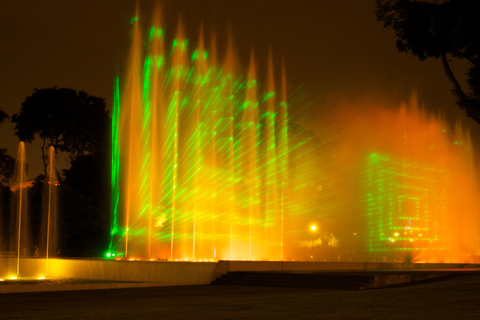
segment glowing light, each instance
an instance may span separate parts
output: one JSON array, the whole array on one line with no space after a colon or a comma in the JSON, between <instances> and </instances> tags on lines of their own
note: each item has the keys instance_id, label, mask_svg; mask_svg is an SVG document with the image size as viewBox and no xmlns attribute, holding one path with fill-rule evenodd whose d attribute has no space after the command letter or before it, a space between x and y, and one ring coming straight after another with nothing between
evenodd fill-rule
<instances>
[{"instance_id":1,"label":"glowing light","mask_svg":"<svg viewBox=\"0 0 480 320\"><path fill-rule=\"evenodd\" d=\"M132 19L131 17L130 23L133 24L134 24L139 21L139 17L133 17Z\"/></svg>"},{"instance_id":2,"label":"glowing light","mask_svg":"<svg viewBox=\"0 0 480 320\"><path fill-rule=\"evenodd\" d=\"M317 228L316 225L313 225L309 228L313 231L316 231Z\"/></svg>"}]
</instances>

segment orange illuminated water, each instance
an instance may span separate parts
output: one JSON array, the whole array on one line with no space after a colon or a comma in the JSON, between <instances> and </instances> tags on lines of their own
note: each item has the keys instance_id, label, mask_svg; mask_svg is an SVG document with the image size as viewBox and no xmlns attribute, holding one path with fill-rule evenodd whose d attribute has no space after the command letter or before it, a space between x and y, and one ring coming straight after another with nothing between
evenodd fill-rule
<instances>
[{"instance_id":1,"label":"orange illuminated water","mask_svg":"<svg viewBox=\"0 0 480 320\"><path fill-rule=\"evenodd\" d=\"M5 258L4 268L0 268L0 276L10 278L15 278L22 277L21 266L21 259L26 258L45 258L46 263L45 268L41 273L43 277L47 277L48 273L47 266L49 257L57 257L58 220L57 209L57 190L58 184L57 174L55 166L55 151L53 146L48 147L47 168L47 174L44 179L44 185L42 198L42 211L40 219L40 225L34 223L35 217L31 217L28 207L27 197L29 188L35 186L31 181L27 181L27 167L24 142L20 142L16 158L12 190L11 213L9 219L0 221L3 223L8 223L9 228L7 234L0 234L0 258Z\"/></svg>"},{"instance_id":2,"label":"orange illuminated water","mask_svg":"<svg viewBox=\"0 0 480 320\"><path fill-rule=\"evenodd\" d=\"M432 116L418 107L416 99L412 98L409 104L405 104L396 109L387 104L370 104L364 101L337 107L336 130L339 134L331 143L331 149L322 148L328 154L333 155L319 199L324 205L320 220L326 229L331 230L345 248L340 250L345 258L386 260L426 262L465 262L478 260L479 244L479 190L470 134L459 121L452 127L439 117Z\"/></svg>"},{"instance_id":3,"label":"orange illuminated water","mask_svg":"<svg viewBox=\"0 0 480 320\"><path fill-rule=\"evenodd\" d=\"M408 107L363 103L337 107L336 116L317 118L312 130L305 130L304 124L291 121L288 105L285 70L276 73L271 52L267 59L266 74L259 74L253 49L243 77L230 36L224 58L217 52L214 32L207 47L202 26L195 44L186 38L181 20L171 43L167 42L158 8L149 23L141 24L138 18L132 19L133 28L131 49L125 76L116 80L113 134L112 185L112 237L108 256L138 259L201 260L237 259L255 260L404 261L473 261L478 253L478 199L477 176L469 134L459 122L453 129L443 120L420 110L413 98Z\"/></svg>"}]
</instances>

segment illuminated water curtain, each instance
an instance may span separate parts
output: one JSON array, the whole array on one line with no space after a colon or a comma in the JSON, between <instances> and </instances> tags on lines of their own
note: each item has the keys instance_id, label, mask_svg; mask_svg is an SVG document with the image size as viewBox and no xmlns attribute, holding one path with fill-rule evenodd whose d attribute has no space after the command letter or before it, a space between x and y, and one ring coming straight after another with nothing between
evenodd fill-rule
<instances>
[{"instance_id":1,"label":"illuminated water curtain","mask_svg":"<svg viewBox=\"0 0 480 320\"><path fill-rule=\"evenodd\" d=\"M318 197L318 220L323 228L338 239L338 248L322 254L328 258L345 261L374 261L455 262L477 262L480 250L478 184L471 141L469 132L458 122L451 128L443 119L428 114L417 106L414 98L410 105L393 110L387 106L368 106L351 104L340 108L336 124L338 135L330 140L329 146L320 147L320 152L328 161L318 162L319 171L326 172L318 178L322 189ZM344 117L346 107L351 117Z\"/></svg>"},{"instance_id":2,"label":"illuminated water curtain","mask_svg":"<svg viewBox=\"0 0 480 320\"><path fill-rule=\"evenodd\" d=\"M402 251L407 249L418 250L432 249L441 250L438 246L445 234L443 228L447 221L446 203L447 195L447 184L444 180L449 174L445 171L393 158L389 156L374 153L369 156L366 172L367 204L367 212L369 224L368 244L371 251L385 251L398 250Z\"/></svg>"},{"instance_id":3,"label":"illuminated water curtain","mask_svg":"<svg viewBox=\"0 0 480 320\"><path fill-rule=\"evenodd\" d=\"M258 89L253 52L247 77L236 74L232 48L228 49L225 63L218 63L214 46L207 51L204 47L202 33L200 33L198 47L191 51L180 26L171 46L166 46L164 39L165 31L157 20L144 41L138 19L134 19L132 45L127 79L116 79L113 116L112 201L113 218L111 248L107 256L150 259L282 259L283 217L286 188L288 181L287 110L284 76L279 95L275 88L271 59L264 93Z\"/></svg>"},{"instance_id":4,"label":"illuminated water curtain","mask_svg":"<svg viewBox=\"0 0 480 320\"><path fill-rule=\"evenodd\" d=\"M210 37L210 49L205 48L202 27L195 47L191 47L180 23L173 41L167 41L158 10L154 14L152 27L144 34L138 19L133 19L132 42L128 65L123 77L115 79L112 121L112 216L111 242L107 256L111 258L189 260L245 259L289 260L394 261L464 261L479 251L476 173L469 134L458 124L452 132L446 132L446 122L419 110L416 102L395 112L388 106L350 106L338 109L338 117L315 120L314 130L308 131L289 119L285 71L274 72L271 54L268 59L265 75L258 76L253 53L245 76L240 71L230 38L223 59L218 58L215 34Z\"/></svg>"}]
</instances>

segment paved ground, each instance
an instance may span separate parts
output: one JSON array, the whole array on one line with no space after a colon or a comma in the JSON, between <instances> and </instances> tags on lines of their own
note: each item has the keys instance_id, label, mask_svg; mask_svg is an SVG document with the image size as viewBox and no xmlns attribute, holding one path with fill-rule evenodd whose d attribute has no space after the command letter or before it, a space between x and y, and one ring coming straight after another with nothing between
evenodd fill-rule
<instances>
[{"instance_id":1,"label":"paved ground","mask_svg":"<svg viewBox=\"0 0 480 320\"><path fill-rule=\"evenodd\" d=\"M450 279L404 287L359 291L345 291L235 286L213 286L209 285L147 288L118 289L60 292L0 294L0 319L16 319L20 318L35 319L253 319L263 318L270 319L306 319L310 318L337 319L480 319L480 273Z\"/></svg>"}]
</instances>

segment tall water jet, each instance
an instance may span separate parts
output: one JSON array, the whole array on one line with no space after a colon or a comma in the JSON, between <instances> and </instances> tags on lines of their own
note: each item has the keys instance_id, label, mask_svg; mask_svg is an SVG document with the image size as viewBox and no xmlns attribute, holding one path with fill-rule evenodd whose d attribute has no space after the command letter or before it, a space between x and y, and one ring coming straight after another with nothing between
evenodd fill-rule
<instances>
[{"instance_id":1,"label":"tall water jet","mask_svg":"<svg viewBox=\"0 0 480 320\"><path fill-rule=\"evenodd\" d=\"M278 115L278 130L279 134L278 143L278 150L280 185L280 260L284 260L284 250L285 236L284 238L285 230L284 225L286 210L288 206L287 200L289 197L288 180L289 182L289 166L288 127L287 97L286 78L286 74L284 61L282 60L281 96Z\"/></svg>"},{"instance_id":2,"label":"tall water jet","mask_svg":"<svg viewBox=\"0 0 480 320\"><path fill-rule=\"evenodd\" d=\"M219 252L228 252L227 257L232 261L234 254L233 246L234 240L234 232L235 210L236 197L235 188L235 153L234 134L235 130L234 117L235 95L234 76L236 73L237 64L231 30L229 30L227 42L227 50L224 64L225 76L225 93L227 98L225 111L221 116L224 120L224 124L218 123L226 129L223 136L219 135L218 140L222 142L219 149L220 155L224 154L224 157L219 157L219 165L226 167L226 179L221 183L226 185L227 199L229 199L227 211L228 217L228 222L227 222L229 238L228 250L219 248ZM216 49L212 58L214 65L216 65ZM215 105L220 105L220 98ZM216 258L216 245L214 258ZM215 88L217 83L214 83ZM217 42L212 43L216 45Z\"/></svg>"},{"instance_id":3,"label":"tall water jet","mask_svg":"<svg viewBox=\"0 0 480 320\"><path fill-rule=\"evenodd\" d=\"M58 203L57 188L59 181L57 177L57 172L55 163L56 155L54 146L50 146L48 149L48 153L46 173L44 180L42 207L42 220L38 245L39 249L38 257L45 257L45 277L48 277L48 260L53 257L57 257L58 247L57 249L58 227L58 212L57 207Z\"/></svg>"},{"instance_id":4,"label":"tall water jet","mask_svg":"<svg viewBox=\"0 0 480 320\"><path fill-rule=\"evenodd\" d=\"M161 162L163 151L163 145L158 142L164 134L161 129L163 128L165 123L164 114L165 107L162 87L164 80L164 49L162 24L159 10L155 10L153 16L152 25L149 36L150 40L151 61L144 66L145 70L151 73L151 79L149 85L148 91L148 95L144 94L145 98L150 100L149 110L151 110L151 122L150 127L151 135L146 129L145 133L148 137L145 138L150 140L150 151L151 163L157 163ZM148 248L148 256L151 260L155 256L151 253L163 249L154 242L154 235L155 227L159 221L155 221L155 216L158 214L156 205L160 202L162 192L160 188L163 175L163 168L160 166L150 165L149 182L149 225Z\"/></svg>"},{"instance_id":5,"label":"tall water jet","mask_svg":"<svg viewBox=\"0 0 480 320\"><path fill-rule=\"evenodd\" d=\"M252 260L254 256L259 257L263 255L258 247L261 243L259 230L261 225L260 214L260 200L259 196L260 182L260 177L258 168L259 164L258 151L259 137L259 119L258 110L257 91L256 70L253 49L251 49L250 60L248 71L245 98L244 104L242 108L242 119L240 125L241 130L239 148L240 160L240 170L239 174L245 187L240 192L239 197L243 199L244 205L248 210L248 239L246 239L248 244L248 254L247 259Z\"/></svg>"},{"instance_id":6,"label":"tall water jet","mask_svg":"<svg viewBox=\"0 0 480 320\"><path fill-rule=\"evenodd\" d=\"M14 271L10 262L8 269L9 277L20 277L20 258L28 256L29 240L30 231L28 227L27 202L26 181L27 173L27 169L25 157L25 149L24 142L20 142L18 148L14 171L14 185L12 188L13 193L10 224L10 253L15 255L16 258Z\"/></svg>"}]
</instances>

